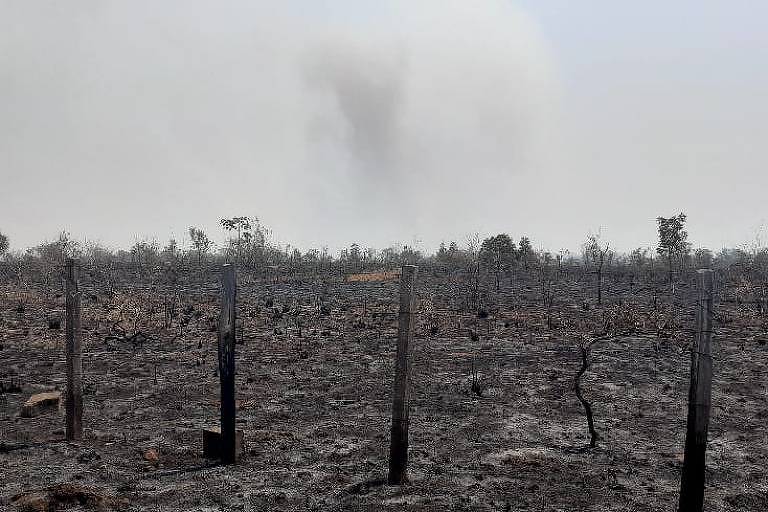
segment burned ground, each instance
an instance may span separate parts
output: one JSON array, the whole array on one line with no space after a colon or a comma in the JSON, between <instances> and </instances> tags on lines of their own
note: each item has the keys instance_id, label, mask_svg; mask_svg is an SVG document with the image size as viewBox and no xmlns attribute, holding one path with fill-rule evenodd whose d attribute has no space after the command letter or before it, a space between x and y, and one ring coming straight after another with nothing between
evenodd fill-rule
<instances>
[{"instance_id":1,"label":"burned ground","mask_svg":"<svg viewBox=\"0 0 768 512\"><path fill-rule=\"evenodd\" d=\"M26 277L6 272L0 293L0 381L3 385L0 397L0 508L54 509L56 505L133 510L644 510L670 510L676 506L682 460L695 287L683 279L672 295L661 284L639 284L623 275L608 276L604 305L595 305L589 279L575 271L553 278L551 307L536 272L518 271L504 278L497 293L490 275L481 280L480 308L472 302L472 280L465 274L423 268L418 279L419 314L412 356L409 485L386 486L398 288L395 274L381 272L379 280L324 273L279 276L243 271L238 276L237 422L245 434L245 452L236 466L219 466L202 458L201 428L218 424L216 333L219 299L217 270L173 272L136 269L111 272L86 267L81 282L83 308L84 440L65 443L63 416L55 408L26 419L18 414L30 394L65 388L62 318L64 302L59 274L28 270ZM714 351L715 374L708 454L707 511L758 510L768 507L768 426L768 318L740 296L736 285L722 277L718 301ZM591 450L583 410L572 389L579 362L578 341L606 329L621 335L595 346L582 389L594 408L599 441Z\"/></svg>"}]
</instances>

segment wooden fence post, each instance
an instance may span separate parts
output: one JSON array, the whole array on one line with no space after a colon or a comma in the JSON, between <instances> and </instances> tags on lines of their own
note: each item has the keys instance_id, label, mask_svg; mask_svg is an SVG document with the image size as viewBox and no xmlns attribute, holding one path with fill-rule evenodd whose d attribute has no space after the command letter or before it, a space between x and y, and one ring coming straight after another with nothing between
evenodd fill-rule
<instances>
[{"instance_id":1,"label":"wooden fence post","mask_svg":"<svg viewBox=\"0 0 768 512\"><path fill-rule=\"evenodd\" d=\"M397 351L393 392L393 400L390 453L388 482L397 486L407 482L409 408L409 348L413 335L414 322L415 284L417 273L417 267L412 265L404 265L402 269L400 283L400 298Z\"/></svg>"},{"instance_id":2,"label":"wooden fence post","mask_svg":"<svg viewBox=\"0 0 768 512\"><path fill-rule=\"evenodd\" d=\"M82 440L82 414L83 410L82 395L82 366L81 343L81 319L80 296L78 287L79 271L79 261L71 258L66 260L65 273L66 334L66 373L67 383L65 404L66 408L66 441Z\"/></svg>"},{"instance_id":3,"label":"wooden fence post","mask_svg":"<svg viewBox=\"0 0 768 512\"><path fill-rule=\"evenodd\" d=\"M711 400L712 364L711 350L713 315L713 272L709 270L698 270L698 298L696 318L696 333L692 353L687 427L679 506L678 512L699 512L703 510L705 479L705 460Z\"/></svg>"},{"instance_id":4,"label":"wooden fence post","mask_svg":"<svg viewBox=\"0 0 768 512\"><path fill-rule=\"evenodd\" d=\"M235 266L228 264L223 266L222 283L223 287L219 327L218 356L221 396L220 404L221 416L221 463L226 464L233 464L236 459L236 431L235 416L236 412L235 395L235 336L236 314L236 289Z\"/></svg>"}]
</instances>

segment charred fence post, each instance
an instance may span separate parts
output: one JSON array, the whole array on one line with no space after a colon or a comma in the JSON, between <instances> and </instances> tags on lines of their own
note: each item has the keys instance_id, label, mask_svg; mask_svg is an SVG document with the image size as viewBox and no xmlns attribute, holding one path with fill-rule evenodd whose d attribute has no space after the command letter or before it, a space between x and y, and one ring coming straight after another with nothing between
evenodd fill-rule
<instances>
[{"instance_id":1,"label":"charred fence post","mask_svg":"<svg viewBox=\"0 0 768 512\"><path fill-rule=\"evenodd\" d=\"M82 393L81 318L80 295L78 287L79 271L80 262L70 258L66 260L65 271L66 335L66 378L67 382L65 406L66 404L66 441L82 440L82 414L83 410Z\"/></svg>"},{"instance_id":2,"label":"charred fence post","mask_svg":"<svg viewBox=\"0 0 768 512\"><path fill-rule=\"evenodd\" d=\"M698 270L698 299L696 317L696 333L692 353L686 437L684 459L682 472L680 498L678 512L699 512L703 510L705 479L705 461L711 399L712 365L711 349L713 316L713 272L709 270Z\"/></svg>"},{"instance_id":3,"label":"charred fence post","mask_svg":"<svg viewBox=\"0 0 768 512\"><path fill-rule=\"evenodd\" d=\"M404 265L402 269L400 284L400 298L398 332L398 336L393 397L391 436L388 483L398 485L407 483L409 408L409 347L413 337L415 296L415 284L417 273L417 267L412 265Z\"/></svg>"},{"instance_id":4,"label":"charred fence post","mask_svg":"<svg viewBox=\"0 0 768 512\"><path fill-rule=\"evenodd\" d=\"M221 395L220 405L221 415L221 442L220 446L221 462L225 464L233 464L236 459L236 429L235 416L236 412L235 395L235 348L236 302L236 286L235 269L233 265L228 264L223 266L222 283L222 296L218 344L218 359Z\"/></svg>"}]
</instances>

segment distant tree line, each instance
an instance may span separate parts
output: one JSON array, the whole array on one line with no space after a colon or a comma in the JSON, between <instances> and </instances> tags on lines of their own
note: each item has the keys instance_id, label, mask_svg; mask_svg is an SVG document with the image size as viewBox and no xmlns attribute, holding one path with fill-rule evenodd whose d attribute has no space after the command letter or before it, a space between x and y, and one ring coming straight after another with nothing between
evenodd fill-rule
<instances>
[{"instance_id":1,"label":"distant tree line","mask_svg":"<svg viewBox=\"0 0 768 512\"><path fill-rule=\"evenodd\" d=\"M586 274L594 275L598 303L602 302L602 283L607 268L620 267L634 275L641 276L656 268L664 268L670 285L674 286L675 274L693 268L768 265L768 248L757 246L749 248L724 249L716 254L708 248L692 249L686 229L687 216L682 213L675 216L657 218L658 239L655 246L637 248L626 254L617 254L600 234L588 234L579 257L562 250L555 254L545 250L535 250L530 237L522 236L516 241L510 234L501 233L482 239L476 234L461 245L455 241L440 244L435 254L426 254L408 245L381 249L365 248L355 242L333 254L325 247L303 251L290 245L280 245L272 240L272 233L255 218L243 216L221 219L219 223L225 235L224 243L217 246L202 228L191 226L187 230L188 239L183 244L172 238L162 245L155 240L138 240L128 249L113 250L93 242L85 243L75 240L67 231L62 231L55 240L44 242L25 251L11 251L9 238L0 231L0 259L7 261L37 261L56 265L71 257L79 257L93 263L122 262L147 267L159 265L202 265L208 263L234 262L244 267L280 266L294 268L335 266L349 272L414 263L432 265L438 268L465 270L478 278L482 274L492 276L496 290L500 289L503 279L519 272L539 272L544 291L548 279L559 276L570 267L581 267Z\"/></svg>"}]
</instances>

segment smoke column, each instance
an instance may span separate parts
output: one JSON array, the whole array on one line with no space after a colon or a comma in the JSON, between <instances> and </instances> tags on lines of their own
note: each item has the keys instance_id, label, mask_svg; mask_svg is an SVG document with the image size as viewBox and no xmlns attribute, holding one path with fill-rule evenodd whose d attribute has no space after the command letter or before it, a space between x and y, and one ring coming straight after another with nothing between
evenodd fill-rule
<instances>
[{"instance_id":1,"label":"smoke column","mask_svg":"<svg viewBox=\"0 0 768 512\"><path fill-rule=\"evenodd\" d=\"M546 46L530 18L503 0L438 0L367 2L143 2L7 2L0 29L3 47L13 50L0 53L0 80L3 175L0 216L16 247L33 244L65 227L77 236L125 246L136 237L182 237L187 225L203 226L217 237L219 217L254 214L273 227L279 239L305 248L327 244L333 248L353 242L379 247L420 237L428 246L481 229L509 229L509 204L525 201L524 187L546 166L548 139L560 92ZM46 208L25 208L31 198Z\"/></svg>"}]
</instances>

